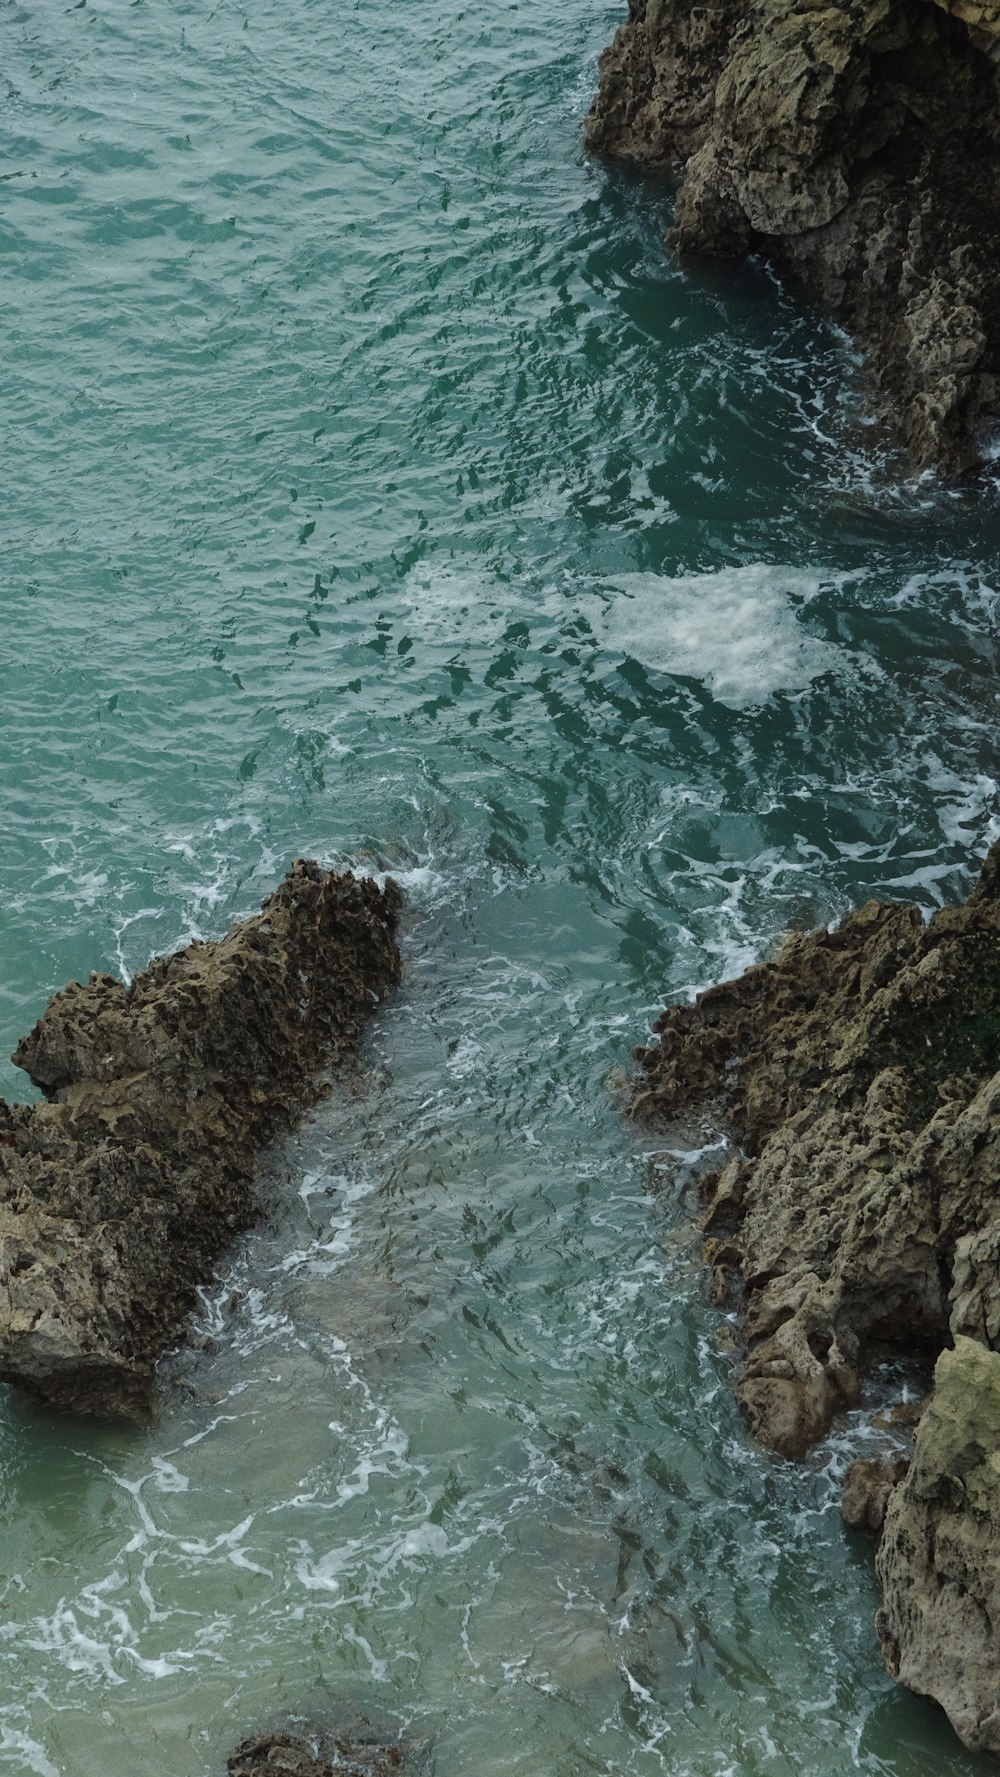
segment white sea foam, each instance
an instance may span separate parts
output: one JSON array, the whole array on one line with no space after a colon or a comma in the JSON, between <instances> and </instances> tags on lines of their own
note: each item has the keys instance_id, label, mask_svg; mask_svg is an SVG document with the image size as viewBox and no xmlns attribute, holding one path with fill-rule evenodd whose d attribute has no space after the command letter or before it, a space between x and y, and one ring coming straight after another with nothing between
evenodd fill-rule
<instances>
[{"instance_id":1,"label":"white sea foam","mask_svg":"<svg viewBox=\"0 0 1000 1777\"><path fill-rule=\"evenodd\" d=\"M514 620L533 620L538 614L537 602L529 600L509 586L471 566L463 569L436 567L422 564L408 573L401 600L408 624L425 641L457 647L474 641L493 647L502 639Z\"/></svg>"},{"instance_id":2,"label":"white sea foam","mask_svg":"<svg viewBox=\"0 0 1000 1777\"><path fill-rule=\"evenodd\" d=\"M383 890L390 877L401 889L408 902L424 908L436 905L453 897L455 890L454 881L443 871L435 869L430 862L420 862L401 867L394 866L388 871L375 873L374 880Z\"/></svg>"},{"instance_id":3,"label":"white sea foam","mask_svg":"<svg viewBox=\"0 0 1000 1777\"><path fill-rule=\"evenodd\" d=\"M307 1247L293 1249L284 1255L277 1268L286 1273L314 1277L328 1276L340 1269L342 1262L351 1250L352 1242L352 1219L346 1215L342 1219L331 1218L329 1235L327 1239L318 1238Z\"/></svg>"},{"instance_id":4,"label":"white sea foam","mask_svg":"<svg viewBox=\"0 0 1000 1777\"><path fill-rule=\"evenodd\" d=\"M360 1451L354 1471L337 1484L336 1492L341 1505L368 1493L372 1478L376 1476L391 1476L395 1471L395 1464L406 1458L407 1438L401 1428L386 1419L382 1432L382 1440L370 1451ZM334 1421L330 1430L338 1429Z\"/></svg>"},{"instance_id":5,"label":"white sea foam","mask_svg":"<svg viewBox=\"0 0 1000 1777\"><path fill-rule=\"evenodd\" d=\"M190 1485L189 1477L178 1470L175 1465L160 1456L154 1455L152 1459L153 1474L151 1480L158 1491L165 1493L186 1492Z\"/></svg>"},{"instance_id":6,"label":"white sea foam","mask_svg":"<svg viewBox=\"0 0 1000 1777\"><path fill-rule=\"evenodd\" d=\"M649 574L623 575L613 582L619 597L602 608L595 627L604 650L623 653L649 670L701 680L717 701L737 710L760 704L778 690L801 690L822 674L844 668L845 652L814 635L802 624L799 614L825 582L815 574L756 563L712 573L684 575L674 578Z\"/></svg>"},{"instance_id":7,"label":"white sea foam","mask_svg":"<svg viewBox=\"0 0 1000 1777\"><path fill-rule=\"evenodd\" d=\"M6 1764L16 1765L22 1772L30 1772L39 1777L61 1777L61 1773L47 1756L40 1744L29 1735L4 1723L0 1725L0 1756Z\"/></svg>"},{"instance_id":8,"label":"white sea foam","mask_svg":"<svg viewBox=\"0 0 1000 1777\"><path fill-rule=\"evenodd\" d=\"M341 1633L345 1640L355 1646L363 1653L369 1664L371 1678L376 1682L385 1682L388 1677L388 1664L386 1660L376 1656L368 1639L356 1630L349 1623L342 1626Z\"/></svg>"}]
</instances>

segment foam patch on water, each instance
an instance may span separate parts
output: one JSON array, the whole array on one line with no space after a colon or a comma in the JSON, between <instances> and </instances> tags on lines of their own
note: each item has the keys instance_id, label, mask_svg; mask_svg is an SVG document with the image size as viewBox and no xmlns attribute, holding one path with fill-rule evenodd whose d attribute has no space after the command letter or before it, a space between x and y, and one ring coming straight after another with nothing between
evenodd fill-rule
<instances>
[{"instance_id":1,"label":"foam patch on water","mask_svg":"<svg viewBox=\"0 0 1000 1777\"><path fill-rule=\"evenodd\" d=\"M454 649L475 644L494 649L504 638L513 622L534 620L538 614L537 603L501 581L469 565L461 569L422 564L408 573L401 595L401 607L409 626L423 641Z\"/></svg>"},{"instance_id":2,"label":"foam patch on water","mask_svg":"<svg viewBox=\"0 0 1000 1777\"><path fill-rule=\"evenodd\" d=\"M717 701L737 710L757 705L777 691L803 690L820 675L843 668L844 652L812 634L801 622L800 612L825 584L820 576L756 562L711 573L666 577L650 574L624 575L612 582L619 596L604 608L596 629L605 650L623 653L653 671L701 680Z\"/></svg>"},{"instance_id":3,"label":"foam patch on water","mask_svg":"<svg viewBox=\"0 0 1000 1777\"><path fill-rule=\"evenodd\" d=\"M39 1743L26 1733L4 1723L0 1729L0 1756L5 1764L13 1765L23 1772L35 1773L39 1777L60 1777L60 1772L48 1757Z\"/></svg>"}]
</instances>

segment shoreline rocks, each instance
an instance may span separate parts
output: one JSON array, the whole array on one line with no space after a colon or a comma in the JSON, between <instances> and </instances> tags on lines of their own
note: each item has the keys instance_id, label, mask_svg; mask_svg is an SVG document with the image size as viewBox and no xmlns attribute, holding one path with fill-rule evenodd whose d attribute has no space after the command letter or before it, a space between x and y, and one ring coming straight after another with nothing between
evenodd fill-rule
<instances>
[{"instance_id":1,"label":"shoreline rocks","mask_svg":"<svg viewBox=\"0 0 1000 1777\"><path fill-rule=\"evenodd\" d=\"M798 1458L826 1433L837 1410L856 1405L868 1352L926 1355L929 1362L958 1333L993 1341L1000 1329L1000 1198L1000 850L996 846L969 901L924 923L915 909L869 902L830 931L790 934L776 958L661 1015L654 1026L659 1042L635 1052L643 1070L633 1089L630 1115L662 1125L705 1116L727 1127L742 1149L706 1183L705 1249L716 1301L739 1303L747 1350L737 1394L752 1430L765 1447Z\"/></svg>"},{"instance_id":2,"label":"shoreline rocks","mask_svg":"<svg viewBox=\"0 0 1000 1777\"><path fill-rule=\"evenodd\" d=\"M876 1562L885 1598L876 1623L886 1665L897 1681L941 1704L967 1747L1000 1753L1000 928L1000 841L967 901L924 922L914 908L870 902L828 931L790 934L775 958L660 1015L657 1042L635 1051L642 1070L632 1086L631 1116L664 1128L697 1117L725 1127L741 1150L705 1182L704 1245L716 1302L738 1305L747 1349L737 1394L751 1430L769 1450L799 1459L827 1432L837 1411L858 1404L864 1367L872 1354L936 1359L935 1387L925 1407L904 1411L919 1420L909 1467L899 1456L852 1464L845 1479L842 1515L847 1526L880 1538Z\"/></svg>"},{"instance_id":3,"label":"shoreline rocks","mask_svg":"<svg viewBox=\"0 0 1000 1777\"><path fill-rule=\"evenodd\" d=\"M585 128L589 148L679 179L671 246L685 254L730 257L761 252L841 317L859 338L894 422L917 467L962 474L983 460L986 425L1000 416L1000 290L994 272L1000 241L1000 3L996 0L847 0L819 7L808 0L703 0L629 0L629 18L600 60L600 86Z\"/></svg>"},{"instance_id":4,"label":"shoreline rocks","mask_svg":"<svg viewBox=\"0 0 1000 1777\"><path fill-rule=\"evenodd\" d=\"M346 1060L378 1001L399 979L400 959L395 939L400 891L298 861L261 910L216 943L197 943L152 963L127 986L105 973L58 993L12 1057L47 1097L33 1106L0 1103L0 1377L61 1408L144 1421L152 1411L155 1366L226 1246L260 1213L252 1184L256 1151L318 1096L321 1073Z\"/></svg>"},{"instance_id":5,"label":"shoreline rocks","mask_svg":"<svg viewBox=\"0 0 1000 1777\"><path fill-rule=\"evenodd\" d=\"M905 1478L889 1495L876 1564L885 1599L875 1621L886 1666L897 1681L942 1705L963 1742L972 1750L1000 1753L1000 1686L997 1657L1000 1640L1000 1355L961 1335L937 1361L934 1393L917 1431L912 1461Z\"/></svg>"}]
</instances>

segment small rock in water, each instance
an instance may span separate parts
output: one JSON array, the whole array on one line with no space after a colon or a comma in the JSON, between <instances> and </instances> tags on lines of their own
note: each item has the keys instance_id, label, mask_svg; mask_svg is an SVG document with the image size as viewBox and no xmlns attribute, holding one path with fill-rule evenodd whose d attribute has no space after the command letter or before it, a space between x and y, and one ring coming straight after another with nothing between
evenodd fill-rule
<instances>
[{"instance_id":1,"label":"small rock in water","mask_svg":"<svg viewBox=\"0 0 1000 1777\"><path fill-rule=\"evenodd\" d=\"M408 1742L382 1735L365 1724L348 1738L338 1736L328 1737L321 1734L302 1736L283 1732L269 1733L248 1738L239 1745L227 1764L228 1777L406 1777L424 1757L427 1750L426 1742Z\"/></svg>"}]
</instances>

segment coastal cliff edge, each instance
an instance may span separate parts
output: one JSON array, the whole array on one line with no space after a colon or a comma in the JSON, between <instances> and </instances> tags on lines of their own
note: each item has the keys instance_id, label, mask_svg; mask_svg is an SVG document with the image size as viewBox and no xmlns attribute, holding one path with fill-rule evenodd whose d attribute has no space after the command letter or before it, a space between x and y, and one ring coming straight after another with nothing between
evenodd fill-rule
<instances>
[{"instance_id":1,"label":"coastal cliff edge","mask_svg":"<svg viewBox=\"0 0 1000 1777\"><path fill-rule=\"evenodd\" d=\"M676 210L668 244L685 254L719 256L762 253L843 318L862 344L885 406L917 467L962 474L988 454L990 425L1000 417L1000 285L994 273L1000 250L1000 3L996 0L848 0L818 6L803 0L703 0L629 0L629 17L600 61L600 86L585 128L588 147L677 179Z\"/></svg>"}]
</instances>

